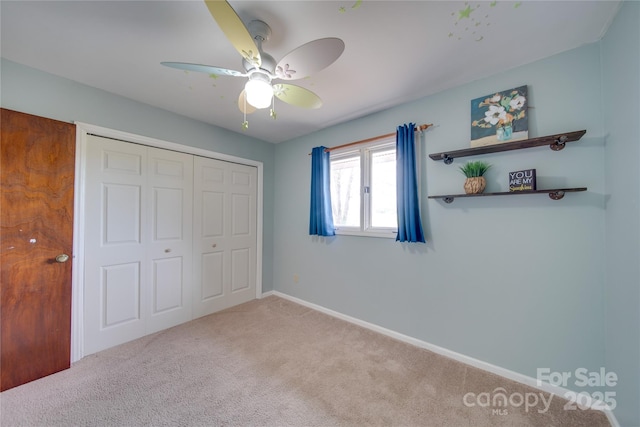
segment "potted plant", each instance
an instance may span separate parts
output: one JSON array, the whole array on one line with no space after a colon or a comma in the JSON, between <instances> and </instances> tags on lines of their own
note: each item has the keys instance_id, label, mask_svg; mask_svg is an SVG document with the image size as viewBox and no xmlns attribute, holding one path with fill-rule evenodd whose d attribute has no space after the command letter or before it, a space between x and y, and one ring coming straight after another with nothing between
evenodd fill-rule
<instances>
[{"instance_id":1,"label":"potted plant","mask_svg":"<svg viewBox=\"0 0 640 427\"><path fill-rule=\"evenodd\" d=\"M467 177L464 184L465 194L478 194L483 192L486 186L486 178L483 176L492 165L482 161L471 161L460 167L460 171Z\"/></svg>"}]
</instances>

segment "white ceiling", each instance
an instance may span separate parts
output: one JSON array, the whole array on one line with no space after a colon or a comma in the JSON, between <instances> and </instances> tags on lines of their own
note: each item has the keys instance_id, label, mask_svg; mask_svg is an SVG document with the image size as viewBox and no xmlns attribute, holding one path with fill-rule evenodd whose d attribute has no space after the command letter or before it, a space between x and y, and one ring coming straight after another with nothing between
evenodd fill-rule
<instances>
[{"instance_id":1,"label":"white ceiling","mask_svg":"<svg viewBox=\"0 0 640 427\"><path fill-rule=\"evenodd\" d=\"M620 1L474 1L470 2L448 1L229 1L244 22L259 18L272 28L272 37L262 47L277 61L296 47L318 38L339 37L346 43L345 51L334 64L310 77L293 82L318 94L325 104L318 110L295 108L276 99L277 120L270 119L268 110L260 110L248 117L250 129L242 131L243 118L236 102L246 78L222 76L215 79L203 74L162 67L160 61L200 63L243 71L240 56L221 32L203 1L13 1L1 0L1 55L7 59L208 123L274 143L284 141L422 97L598 40L603 36L620 5Z\"/></svg>"}]
</instances>

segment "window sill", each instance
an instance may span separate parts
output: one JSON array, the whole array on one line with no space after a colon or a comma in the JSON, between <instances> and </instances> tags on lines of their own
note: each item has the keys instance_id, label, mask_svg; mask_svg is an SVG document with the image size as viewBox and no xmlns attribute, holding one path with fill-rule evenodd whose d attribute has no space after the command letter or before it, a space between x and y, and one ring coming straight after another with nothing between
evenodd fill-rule
<instances>
[{"instance_id":1,"label":"window sill","mask_svg":"<svg viewBox=\"0 0 640 427\"><path fill-rule=\"evenodd\" d=\"M336 229L335 232L337 236L340 235L362 237L382 238L391 239L396 239L397 235L397 230L381 231L368 231L352 230Z\"/></svg>"}]
</instances>

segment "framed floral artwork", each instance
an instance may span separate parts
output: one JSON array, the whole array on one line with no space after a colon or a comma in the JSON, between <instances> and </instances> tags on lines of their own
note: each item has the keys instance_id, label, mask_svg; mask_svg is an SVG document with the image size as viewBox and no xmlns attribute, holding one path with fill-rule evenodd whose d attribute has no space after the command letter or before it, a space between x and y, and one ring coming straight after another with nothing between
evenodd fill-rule
<instances>
[{"instance_id":1,"label":"framed floral artwork","mask_svg":"<svg viewBox=\"0 0 640 427\"><path fill-rule=\"evenodd\" d=\"M514 141L528 139L528 131L527 102L528 98L527 85L499 92L478 98L471 101L471 147L485 146Z\"/></svg>"}]
</instances>

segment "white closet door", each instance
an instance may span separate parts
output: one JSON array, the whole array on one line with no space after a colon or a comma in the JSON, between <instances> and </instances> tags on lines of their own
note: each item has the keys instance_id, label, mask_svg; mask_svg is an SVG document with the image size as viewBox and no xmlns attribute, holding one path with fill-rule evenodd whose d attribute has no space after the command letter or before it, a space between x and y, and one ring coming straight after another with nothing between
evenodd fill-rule
<instances>
[{"instance_id":1,"label":"white closet door","mask_svg":"<svg viewBox=\"0 0 640 427\"><path fill-rule=\"evenodd\" d=\"M87 147L85 194L85 257L84 354L90 354L183 322L191 319L191 279L193 164L192 156L89 135Z\"/></svg>"},{"instance_id":2,"label":"white closet door","mask_svg":"<svg viewBox=\"0 0 640 427\"><path fill-rule=\"evenodd\" d=\"M194 301L193 310L194 318L202 316L254 299L256 292L256 249L257 245L256 224L257 171L255 167L198 157L194 159Z\"/></svg>"},{"instance_id":3,"label":"white closet door","mask_svg":"<svg viewBox=\"0 0 640 427\"><path fill-rule=\"evenodd\" d=\"M146 147L98 137L89 136L87 145L85 195L85 258L84 353L89 354L143 336L146 330L145 315L147 311L148 277L146 258L146 246L148 239L148 231L144 226L148 205Z\"/></svg>"},{"instance_id":4,"label":"white closet door","mask_svg":"<svg viewBox=\"0 0 640 427\"><path fill-rule=\"evenodd\" d=\"M147 250L147 262L151 284L149 288L149 319L146 332L151 333L191 320L192 314L192 232L193 198L193 156L187 154L153 148L148 148L149 214L149 242Z\"/></svg>"}]
</instances>

